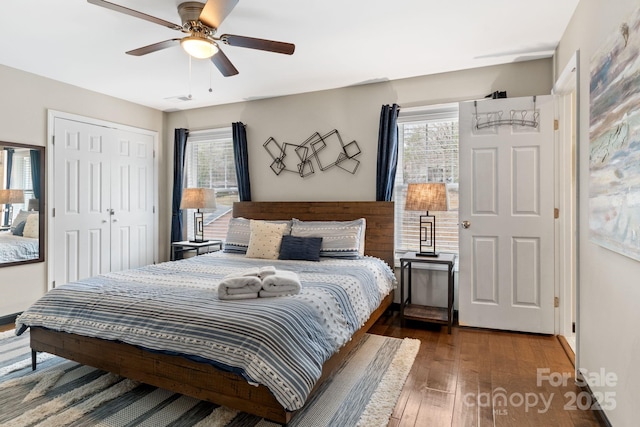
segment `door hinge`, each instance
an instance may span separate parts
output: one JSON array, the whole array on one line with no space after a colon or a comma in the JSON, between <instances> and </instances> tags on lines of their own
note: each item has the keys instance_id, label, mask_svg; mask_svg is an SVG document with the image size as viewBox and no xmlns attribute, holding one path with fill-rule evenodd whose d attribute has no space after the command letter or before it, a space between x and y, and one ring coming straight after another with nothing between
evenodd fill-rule
<instances>
[{"instance_id":1,"label":"door hinge","mask_svg":"<svg viewBox=\"0 0 640 427\"><path fill-rule=\"evenodd\" d=\"M156 156L156 152L154 149L153 151L153 156L154 160Z\"/></svg>"},{"instance_id":2,"label":"door hinge","mask_svg":"<svg viewBox=\"0 0 640 427\"><path fill-rule=\"evenodd\" d=\"M52 287L55 288L56 286L56 284L55 279L52 283Z\"/></svg>"},{"instance_id":3,"label":"door hinge","mask_svg":"<svg viewBox=\"0 0 640 427\"><path fill-rule=\"evenodd\" d=\"M55 145L55 135L53 135L52 138L52 144Z\"/></svg>"},{"instance_id":4,"label":"door hinge","mask_svg":"<svg viewBox=\"0 0 640 427\"><path fill-rule=\"evenodd\" d=\"M152 209L152 213L155 214L155 206L153 206Z\"/></svg>"},{"instance_id":5,"label":"door hinge","mask_svg":"<svg viewBox=\"0 0 640 427\"><path fill-rule=\"evenodd\" d=\"M55 217L55 213L56 214L55 208L52 208L52 217L56 218Z\"/></svg>"},{"instance_id":6,"label":"door hinge","mask_svg":"<svg viewBox=\"0 0 640 427\"><path fill-rule=\"evenodd\" d=\"M559 218L559 208L554 208L554 218L557 219Z\"/></svg>"},{"instance_id":7,"label":"door hinge","mask_svg":"<svg viewBox=\"0 0 640 427\"><path fill-rule=\"evenodd\" d=\"M574 322L572 322L572 332L575 333L576 331L576 323Z\"/></svg>"},{"instance_id":8,"label":"door hinge","mask_svg":"<svg viewBox=\"0 0 640 427\"><path fill-rule=\"evenodd\" d=\"M556 119L554 119L554 130L558 130L559 128L559 121Z\"/></svg>"},{"instance_id":9,"label":"door hinge","mask_svg":"<svg viewBox=\"0 0 640 427\"><path fill-rule=\"evenodd\" d=\"M560 302L559 297L554 297L554 307L557 308L559 307Z\"/></svg>"}]
</instances>

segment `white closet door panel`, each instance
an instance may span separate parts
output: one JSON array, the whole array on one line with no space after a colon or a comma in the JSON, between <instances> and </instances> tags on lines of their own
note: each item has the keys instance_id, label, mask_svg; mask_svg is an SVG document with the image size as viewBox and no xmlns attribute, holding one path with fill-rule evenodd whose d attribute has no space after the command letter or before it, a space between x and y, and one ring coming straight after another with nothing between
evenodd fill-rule
<instances>
[{"instance_id":1,"label":"white closet door panel","mask_svg":"<svg viewBox=\"0 0 640 427\"><path fill-rule=\"evenodd\" d=\"M55 211L54 224L55 265L54 270L54 280L58 284L81 279L110 271L110 247L109 240L103 237L108 235L109 221L110 178L109 173L110 156L106 149L115 136L114 130L56 117L54 127L55 142L54 147L54 177L55 183L53 201Z\"/></svg>"},{"instance_id":2,"label":"white closet door panel","mask_svg":"<svg viewBox=\"0 0 640 427\"><path fill-rule=\"evenodd\" d=\"M111 234L112 244L120 251L112 257L112 272L128 268L133 268L153 263L153 233L152 229L154 221L153 202L153 136L125 131L118 131L118 137L117 149L112 159L112 184L113 192L112 203L114 214L111 220Z\"/></svg>"}]
</instances>

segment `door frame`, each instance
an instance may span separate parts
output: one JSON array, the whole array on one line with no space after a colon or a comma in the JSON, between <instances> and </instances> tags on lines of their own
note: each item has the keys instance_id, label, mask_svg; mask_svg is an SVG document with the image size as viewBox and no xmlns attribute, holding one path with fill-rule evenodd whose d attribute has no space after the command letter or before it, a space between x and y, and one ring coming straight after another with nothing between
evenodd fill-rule
<instances>
[{"instance_id":1,"label":"door frame","mask_svg":"<svg viewBox=\"0 0 640 427\"><path fill-rule=\"evenodd\" d=\"M48 225L47 230L47 290L54 288L55 266L55 252L54 241L55 219L53 215L53 209L55 198L55 191L54 172L55 158L54 142L55 120L59 118L99 126L148 135L153 138L153 206L154 218L152 227L153 233L153 263L157 263L159 250L158 239L158 214L157 210L158 204L158 183L159 176L158 157L156 153L158 149L158 132L107 121L49 109L47 113L47 149L51 154L47 156L47 209L46 216Z\"/></svg>"},{"instance_id":2,"label":"door frame","mask_svg":"<svg viewBox=\"0 0 640 427\"><path fill-rule=\"evenodd\" d=\"M556 265L556 295L559 299L559 306L556 312L556 335L573 336L572 325L574 319L573 312L575 308L575 348L576 366L578 366L579 330L579 268L579 236L576 232L580 217L579 206L579 165L580 135L578 131L580 118L580 53L578 49L572 56L554 85L552 92L556 99L556 116L560 126L556 134L556 165L555 170L557 186L556 197L556 205L560 211L556 226L556 248L558 255ZM567 172L567 165L571 166Z\"/></svg>"}]
</instances>

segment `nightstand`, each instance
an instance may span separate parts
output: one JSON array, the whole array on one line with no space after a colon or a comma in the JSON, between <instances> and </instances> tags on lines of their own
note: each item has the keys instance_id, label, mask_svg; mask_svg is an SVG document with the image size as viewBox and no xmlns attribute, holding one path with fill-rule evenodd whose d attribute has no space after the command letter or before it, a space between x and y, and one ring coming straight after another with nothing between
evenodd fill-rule
<instances>
[{"instance_id":1,"label":"nightstand","mask_svg":"<svg viewBox=\"0 0 640 427\"><path fill-rule=\"evenodd\" d=\"M400 314L403 327L406 319L435 323L446 324L448 327L448 333L451 334L453 319L454 285L454 276L453 271L456 255L449 253L441 253L436 257L419 256L414 252L408 252L400 258L401 269L400 273L401 301L401 307ZM412 304L412 267L414 263L433 264L442 264L447 266L448 276L448 307L437 307ZM407 297L405 300L405 280L407 285Z\"/></svg>"},{"instance_id":2,"label":"nightstand","mask_svg":"<svg viewBox=\"0 0 640 427\"><path fill-rule=\"evenodd\" d=\"M176 258L176 254L185 252L190 251L195 251L197 255L222 250L223 240L209 240L202 242L180 241L171 243L171 259L173 262Z\"/></svg>"}]
</instances>

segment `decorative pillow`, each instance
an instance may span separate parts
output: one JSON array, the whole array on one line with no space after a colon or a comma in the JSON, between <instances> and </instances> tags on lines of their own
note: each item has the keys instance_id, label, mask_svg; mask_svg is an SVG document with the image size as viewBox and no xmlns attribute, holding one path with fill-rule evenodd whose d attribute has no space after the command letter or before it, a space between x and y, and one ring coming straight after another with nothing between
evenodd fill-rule
<instances>
[{"instance_id":1,"label":"decorative pillow","mask_svg":"<svg viewBox=\"0 0 640 427\"><path fill-rule=\"evenodd\" d=\"M20 223L15 226L15 228L13 228L12 234L18 236L23 236L24 228L26 224L26 221L21 221Z\"/></svg>"},{"instance_id":2,"label":"decorative pillow","mask_svg":"<svg viewBox=\"0 0 640 427\"><path fill-rule=\"evenodd\" d=\"M234 253L245 254L248 248L251 234L250 225L250 220L242 217L235 218L232 218L229 223L223 251L227 253ZM291 227L291 221L285 220L279 221L265 221L265 222L277 224L286 224L287 226L284 234L289 234Z\"/></svg>"},{"instance_id":3,"label":"decorative pillow","mask_svg":"<svg viewBox=\"0 0 640 427\"><path fill-rule=\"evenodd\" d=\"M21 222L26 221L29 215L34 213L21 209L18 214L13 220L11 228L12 233L15 230L16 226L20 224Z\"/></svg>"},{"instance_id":4,"label":"decorative pillow","mask_svg":"<svg viewBox=\"0 0 640 427\"><path fill-rule=\"evenodd\" d=\"M39 232L39 214L29 214L24 227L23 234L24 237L33 238L38 238Z\"/></svg>"},{"instance_id":5,"label":"decorative pillow","mask_svg":"<svg viewBox=\"0 0 640 427\"><path fill-rule=\"evenodd\" d=\"M278 259L285 260L298 260L319 261L322 242L322 237L301 237L286 235L282 237L280 252Z\"/></svg>"},{"instance_id":6,"label":"decorative pillow","mask_svg":"<svg viewBox=\"0 0 640 427\"><path fill-rule=\"evenodd\" d=\"M366 226L366 220L363 218L351 221L301 221L294 218L290 235L300 237L322 237L322 244L320 254L321 257L346 258L358 258L364 255L364 238Z\"/></svg>"},{"instance_id":7,"label":"decorative pillow","mask_svg":"<svg viewBox=\"0 0 640 427\"><path fill-rule=\"evenodd\" d=\"M245 256L251 258L274 259L278 258L281 242L288 225L284 223L279 224L256 220L250 220L250 227L251 233L248 248Z\"/></svg>"}]
</instances>

